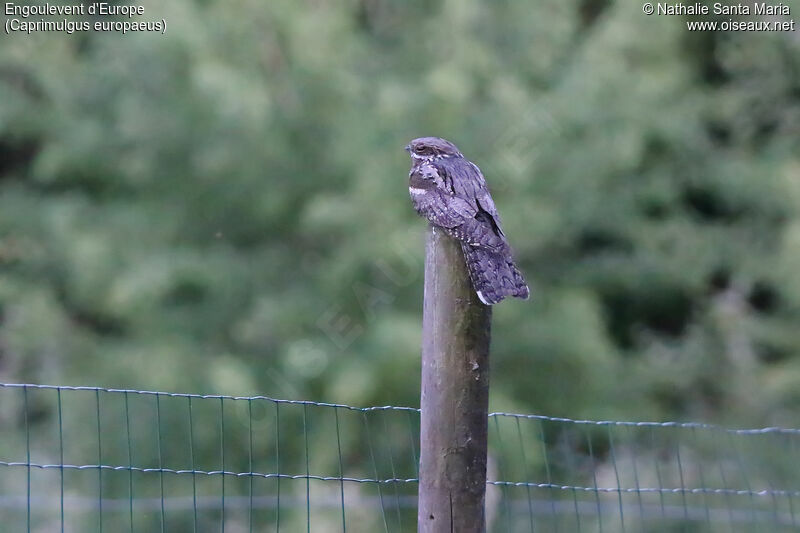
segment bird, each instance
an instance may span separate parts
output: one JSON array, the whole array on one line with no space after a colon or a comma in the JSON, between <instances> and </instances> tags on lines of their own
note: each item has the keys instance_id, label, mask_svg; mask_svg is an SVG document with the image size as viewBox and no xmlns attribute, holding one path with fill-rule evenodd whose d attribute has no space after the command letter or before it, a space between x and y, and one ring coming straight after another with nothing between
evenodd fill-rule
<instances>
[{"instance_id":1,"label":"bird","mask_svg":"<svg viewBox=\"0 0 800 533\"><path fill-rule=\"evenodd\" d=\"M412 140L405 148L411 156L411 168L409 172L409 192L413 206L417 213L451 237L460 242L472 285L480 301L486 305L494 305L509 296L525 299L529 297L530 291L523 275L515 264L511 248L502 229L500 218L481 170L464 156L452 142L439 137L422 137Z\"/></svg>"}]
</instances>

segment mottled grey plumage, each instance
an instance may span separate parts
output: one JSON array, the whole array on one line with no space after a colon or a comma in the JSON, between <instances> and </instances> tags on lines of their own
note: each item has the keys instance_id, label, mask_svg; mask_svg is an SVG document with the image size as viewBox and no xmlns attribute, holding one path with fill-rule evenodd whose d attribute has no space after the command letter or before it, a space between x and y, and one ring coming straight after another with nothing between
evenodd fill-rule
<instances>
[{"instance_id":1,"label":"mottled grey plumage","mask_svg":"<svg viewBox=\"0 0 800 533\"><path fill-rule=\"evenodd\" d=\"M528 298L529 289L522 275L514 263L510 247L502 230L500 219L484 178L478 167L464 157L453 143L437 137L424 137L413 140L406 148L412 156L412 165L409 175L409 191L415 210L422 216L454 238L460 241L473 286L482 302L488 305L493 305L508 296Z\"/></svg>"}]
</instances>

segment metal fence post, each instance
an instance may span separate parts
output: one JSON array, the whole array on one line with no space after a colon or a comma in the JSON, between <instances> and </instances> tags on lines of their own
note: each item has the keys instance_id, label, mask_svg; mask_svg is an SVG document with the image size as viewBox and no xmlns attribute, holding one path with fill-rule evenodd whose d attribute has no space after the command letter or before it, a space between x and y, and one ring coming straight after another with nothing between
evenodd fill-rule
<instances>
[{"instance_id":1,"label":"metal fence post","mask_svg":"<svg viewBox=\"0 0 800 533\"><path fill-rule=\"evenodd\" d=\"M472 289L460 244L435 227L431 227L426 246L423 323L421 395L420 472L418 515L418 532L423 533L484 533L488 419L489 355L491 308L481 303Z\"/></svg>"}]
</instances>

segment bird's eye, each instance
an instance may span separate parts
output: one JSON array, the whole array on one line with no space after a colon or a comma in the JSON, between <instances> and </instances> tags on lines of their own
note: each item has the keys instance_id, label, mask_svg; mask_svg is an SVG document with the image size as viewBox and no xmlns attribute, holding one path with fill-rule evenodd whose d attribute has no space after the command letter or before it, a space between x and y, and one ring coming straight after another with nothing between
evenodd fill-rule
<instances>
[{"instance_id":1,"label":"bird's eye","mask_svg":"<svg viewBox=\"0 0 800 533\"><path fill-rule=\"evenodd\" d=\"M424 154L426 151L426 147L424 146L417 146L414 151L419 154Z\"/></svg>"}]
</instances>

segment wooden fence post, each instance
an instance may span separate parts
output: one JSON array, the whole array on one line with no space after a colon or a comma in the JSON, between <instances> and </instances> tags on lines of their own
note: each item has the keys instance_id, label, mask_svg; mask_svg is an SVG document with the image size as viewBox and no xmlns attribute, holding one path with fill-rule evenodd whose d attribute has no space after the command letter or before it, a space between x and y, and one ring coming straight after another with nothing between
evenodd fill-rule
<instances>
[{"instance_id":1,"label":"wooden fence post","mask_svg":"<svg viewBox=\"0 0 800 533\"><path fill-rule=\"evenodd\" d=\"M427 239L424 290L421 396L420 472L418 514L418 532L423 533L482 533L486 532L485 507L488 420L489 355L491 308L481 303L471 285L460 244L432 225Z\"/></svg>"}]
</instances>

